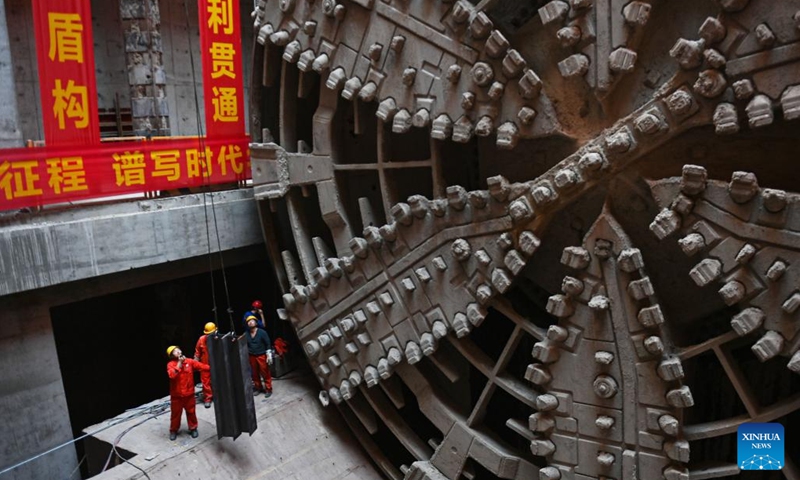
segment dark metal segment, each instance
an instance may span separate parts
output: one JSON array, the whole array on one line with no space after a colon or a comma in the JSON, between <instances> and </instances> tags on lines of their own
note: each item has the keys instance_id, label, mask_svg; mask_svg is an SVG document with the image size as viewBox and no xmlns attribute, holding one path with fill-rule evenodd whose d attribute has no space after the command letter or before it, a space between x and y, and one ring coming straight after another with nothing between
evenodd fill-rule
<instances>
[{"instance_id":1,"label":"dark metal segment","mask_svg":"<svg viewBox=\"0 0 800 480\"><path fill-rule=\"evenodd\" d=\"M237 365L232 365L231 373L234 386L234 394L236 401L237 408L236 413L240 432L246 432L252 435L257 428L257 422L255 414L255 410L252 380L250 382L249 357L246 341L241 341L237 339L232 342L232 348L236 350L232 355L232 360L236 361Z\"/></svg>"},{"instance_id":2,"label":"dark metal segment","mask_svg":"<svg viewBox=\"0 0 800 480\"><path fill-rule=\"evenodd\" d=\"M247 381L249 374L248 354L246 345L230 333L223 336L215 335L209 336L208 342L212 381L214 392L215 417L217 426L218 439L225 437L231 437L235 440L243 431L252 434L257 428L251 382Z\"/></svg>"}]
</instances>

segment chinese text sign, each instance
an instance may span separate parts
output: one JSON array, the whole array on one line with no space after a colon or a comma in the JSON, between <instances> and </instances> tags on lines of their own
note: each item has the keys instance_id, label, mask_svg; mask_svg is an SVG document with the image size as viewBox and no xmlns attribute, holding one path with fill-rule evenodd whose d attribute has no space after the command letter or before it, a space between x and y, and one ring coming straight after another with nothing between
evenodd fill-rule
<instances>
[{"instance_id":1,"label":"chinese text sign","mask_svg":"<svg viewBox=\"0 0 800 480\"><path fill-rule=\"evenodd\" d=\"M198 0L200 38L205 102L206 136L211 137L244 135L244 102L242 50L239 10L239 2L235 0Z\"/></svg>"},{"instance_id":2,"label":"chinese text sign","mask_svg":"<svg viewBox=\"0 0 800 480\"><path fill-rule=\"evenodd\" d=\"M77 145L91 145L99 143L99 128L90 0L35 0L33 4L43 122L46 143L50 146Z\"/></svg>"}]
</instances>

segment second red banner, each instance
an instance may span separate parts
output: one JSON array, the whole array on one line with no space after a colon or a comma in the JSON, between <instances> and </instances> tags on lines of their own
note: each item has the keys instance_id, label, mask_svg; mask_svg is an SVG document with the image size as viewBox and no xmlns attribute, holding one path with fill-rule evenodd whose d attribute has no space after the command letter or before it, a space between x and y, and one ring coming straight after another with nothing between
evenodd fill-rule
<instances>
[{"instance_id":1,"label":"second red banner","mask_svg":"<svg viewBox=\"0 0 800 480\"><path fill-rule=\"evenodd\" d=\"M99 126L92 26L91 6L89 0L34 0L33 5L43 123L46 143L51 146L72 145L91 145L99 143Z\"/></svg>"},{"instance_id":2,"label":"second red banner","mask_svg":"<svg viewBox=\"0 0 800 480\"><path fill-rule=\"evenodd\" d=\"M244 100L242 50L239 2L232 0L198 0L200 38L205 102L206 132L207 137L219 137L243 135L245 131L244 122Z\"/></svg>"}]
</instances>

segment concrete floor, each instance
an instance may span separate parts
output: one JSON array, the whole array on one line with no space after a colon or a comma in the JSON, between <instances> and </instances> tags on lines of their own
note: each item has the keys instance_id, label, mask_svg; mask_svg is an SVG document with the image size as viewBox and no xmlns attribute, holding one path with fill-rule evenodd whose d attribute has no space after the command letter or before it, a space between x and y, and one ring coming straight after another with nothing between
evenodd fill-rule
<instances>
[{"instance_id":1,"label":"concrete floor","mask_svg":"<svg viewBox=\"0 0 800 480\"><path fill-rule=\"evenodd\" d=\"M179 476L183 479L218 479L345 480L378 480L382 478L336 411L323 410L317 398L319 388L311 375L299 375L292 378L274 380L274 394L268 400L261 396L256 398L256 411L258 428L252 436L244 434L234 441L228 437L217 441L213 408L207 409L198 403L199 437L193 440L188 434L184 415L181 430L175 442L168 439L169 411L134 428L119 440L118 447L136 454L130 461L146 471L153 479ZM122 464L92 478L101 480L144 478L138 470L127 464ZM110 444L125 430L144 419L140 417L120 423L98 433L94 437ZM97 432L112 420L85 429L86 433ZM164 398L152 403L164 402Z\"/></svg>"}]
</instances>

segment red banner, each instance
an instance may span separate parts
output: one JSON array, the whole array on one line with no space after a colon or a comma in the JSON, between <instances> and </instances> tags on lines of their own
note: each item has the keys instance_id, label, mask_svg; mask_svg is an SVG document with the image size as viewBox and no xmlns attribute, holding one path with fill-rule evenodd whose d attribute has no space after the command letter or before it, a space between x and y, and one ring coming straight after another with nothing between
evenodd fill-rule
<instances>
[{"instance_id":1,"label":"red banner","mask_svg":"<svg viewBox=\"0 0 800 480\"><path fill-rule=\"evenodd\" d=\"M208 137L244 135L244 106L243 71L239 6L239 0L198 0L199 24L205 105L206 133Z\"/></svg>"},{"instance_id":2,"label":"red banner","mask_svg":"<svg viewBox=\"0 0 800 480\"><path fill-rule=\"evenodd\" d=\"M7 149L0 150L0 211L18 208L110 196L242 181L250 177L249 136L198 140L194 138L157 140L142 142L118 142L87 147L77 146Z\"/></svg>"},{"instance_id":3,"label":"red banner","mask_svg":"<svg viewBox=\"0 0 800 480\"><path fill-rule=\"evenodd\" d=\"M34 0L33 5L41 100L45 138L48 146L73 145L87 145L99 143L99 123L95 74L94 50L90 0Z\"/></svg>"}]
</instances>

